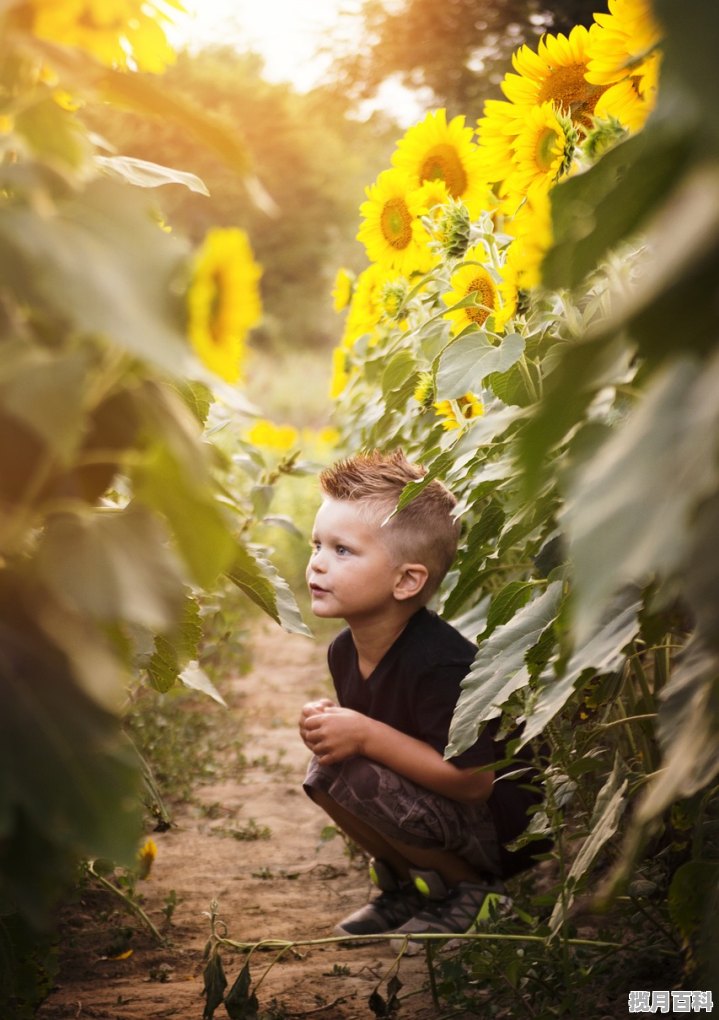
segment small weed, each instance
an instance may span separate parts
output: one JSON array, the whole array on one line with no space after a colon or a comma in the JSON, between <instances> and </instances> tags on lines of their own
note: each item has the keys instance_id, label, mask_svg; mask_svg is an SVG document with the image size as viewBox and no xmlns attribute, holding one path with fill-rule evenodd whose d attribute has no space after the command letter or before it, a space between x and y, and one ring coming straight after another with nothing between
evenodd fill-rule
<instances>
[{"instance_id":1,"label":"small weed","mask_svg":"<svg viewBox=\"0 0 719 1020\"><path fill-rule=\"evenodd\" d=\"M331 971L323 972L322 976L329 977L343 977L351 975L351 968L347 965L341 965L335 963Z\"/></svg>"},{"instance_id":2,"label":"small weed","mask_svg":"<svg viewBox=\"0 0 719 1020\"><path fill-rule=\"evenodd\" d=\"M254 818L250 818L245 826L238 828L216 828L212 830L212 834L233 838L239 841L250 841L268 840L272 837L272 830L267 826L259 825Z\"/></svg>"},{"instance_id":3,"label":"small weed","mask_svg":"<svg viewBox=\"0 0 719 1020\"><path fill-rule=\"evenodd\" d=\"M172 888L163 901L163 908L162 910L165 921L165 925L169 927L172 923L172 918L177 907L182 900L177 897L176 889Z\"/></svg>"}]
</instances>

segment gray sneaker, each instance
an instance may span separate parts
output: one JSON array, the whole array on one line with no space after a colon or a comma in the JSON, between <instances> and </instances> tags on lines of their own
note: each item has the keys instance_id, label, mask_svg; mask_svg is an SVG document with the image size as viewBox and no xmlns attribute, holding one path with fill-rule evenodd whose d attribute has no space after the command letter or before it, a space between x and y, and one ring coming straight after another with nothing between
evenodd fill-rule
<instances>
[{"instance_id":1,"label":"gray sneaker","mask_svg":"<svg viewBox=\"0 0 719 1020\"><path fill-rule=\"evenodd\" d=\"M380 894L364 906L339 922L334 929L337 934L357 936L393 932L408 921L421 910L424 903L422 896L410 879L402 883L384 862L373 860L370 863L370 875L373 882L381 889Z\"/></svg>"},{"instance_id":2,"label":"gray sneaker","mask_svg":"<svg viewBox=\"0 0 719 1020\"><path fill-rule=\"evenodd\" d=\"M423 908L393 932L397 937L392 940L392 947L398 951L406 944L400 936L416 934L465 934L477 929L494 917L507 912L511 906L511 901L502 882L491 877L479 883L461 881L451 891L446 888L439 877L429 872L413 872L413 878L427 896L428 888L430 898L425 899ZM410 956L422 950L421 942L407 941L405 952Z\"/></svg>"}]
</instances>

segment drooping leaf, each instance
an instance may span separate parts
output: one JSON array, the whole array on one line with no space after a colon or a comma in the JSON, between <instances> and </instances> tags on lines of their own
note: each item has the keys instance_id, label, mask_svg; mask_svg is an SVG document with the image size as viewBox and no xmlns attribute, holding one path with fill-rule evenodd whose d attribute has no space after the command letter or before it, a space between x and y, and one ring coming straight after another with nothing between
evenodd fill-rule
<instances>
[{"instance_id":1,"label":"drooping leaf","mask_svg":"<svg viewBox=\"0 0 719 1020\"><path fill-rule=\"evenodd\" d=\"M462 682L462 687L451 725L445 757L451 757L464 751L475 742L480 725L490 719L500 716L503 705L511 693L528 683L529 675L524 664L525 655L529 651L558 612L562 598L562 582L552 582L543 593L519 610L509 622L496 628L480 646L470 671Z\"/></svg>"},{"instance_id":2,"label":"drooping leaf","mask_svg":"<svg viewBox=\"0 0 719 1020\"><path fill-rule=\"evenodd\" d=\"M557 900L549 924L550 930L556 933L561 926L565 912L570 906L579 883L583 880L603 846L614 836L628 802L626 795L628 783L620 757L616 755L611 773L597 795L589 825L589 833L577 852L567 877L565 895Z\"/></svg>"},{"instance_id":3,"label":"drooping leaf","mask_svg":"<svg viewBox=\"0 0 719 1020\"><path fill-rule=\"evenodd\" d=\"M492 344L484 332L474 331L458 338L450 343L440 355L436 379L437 399L442 400L458 398L469 391L475 392L479 390L487 376L495 372L504 373L520 359L524 350L524 339L518 334L511 334L504 338L499 345Z\"/></svg>"},{"instance_id":4,"label":"drooping leaf","mask_svg":"<svg viewBox=\"0 0 719 1020\"><path fill-rule=\"evenodd\" d=\"M256 995L251 990L251 979L249 967L249 963L245 963L224 1000L225 1007L231 1020L257 1020L259 1005Z\"/></svg>"},{"instance_id":5,"label":"drooping leaf","mask_svg":"<svg viewBox=\"0 0 719 1020\"><path fill-rule=\"evenodd\" d=\"M576 471L567 499L564 523L576 575L576 638L582 642L613 592L626 582L644 583L654 575L666 576L680 565L689 548L692 516L703 496L719 488L718 448L719 406L716 397L719 375L719 357L706 367L684 358L656 374L640 403L581 472Z\"/></svg>"},{"instance_id":6,"label":"drooping leaf","mask_svg":"<svg viewBox=\"0 0 719 1020\"><path fill-rule=\"evenodd\" d=\"M205 1002L202 1016L204 1020L213 1020L215 1011L223 1003L225 990L227 983L221 958L216 951L211 953L203 971L203 979L204 983L203 994Z\"/></svg>"},{"instance_id":7,"label":"drooping leaf","mask_svg":"<svg viewBox=\"0 0 719 1020\"><path fill-rule=\"evenodd\" d=\"M209 196L209 192L203 181L195 174L129 156L95 156L96 161L105 171L122 179L135 186L149 188L153 188L171 184L180 184L196 193Z\"/></svg>"},{"instance_id":8,"label":"drooping leaf","mask_svg":"<svg viewBox=\"0 0 719 1020\"><path fill-rule=\"evenodd\" d=\"M522 746L541 733L549 721L554 718L571 696L575 686L581 679L589 675L610 673L617 669L623 660L623 651L638 631L639 625L638 618L641 602L635 589L628 588L618 594L606 611L603 619L592 633L587 636L572 655L559 678L548 672L543 677L544 683L528 716L522 735Z\"/></svg>"},{"instance_id":9,"label":"drooping leaf","mask_svg":"<svg viewBox=\"0 0 719 1020\"><path fill-rule=\"evenodd\" d=\"M180 678L181 682L187 687L193 690L199 691L207 695L227 709L227 704L222 696L206 672L202 669L197 661L192 661L183 669Z\"/></svg>"},{"instance_id":10,"label":"drooping leaf","mask_svg":"<svg viewBox=\"0 0 719 1020\"><path fill-rule=\"evenodd\" d=\"M310 631L303 622L295 600L287 584L257 547L236 546L234 559L231 566L227 571L228 577L273 619L289 632L310 636Z\"/></svg>"},{"instance_id":11,"label":"drooping leaf","mask_svg":"<svg viewBox=\"0 0 719 1020\"><path fill-rule=\"evenodd\" d=\"M637 807L636 818L639 827L650 826L672 801L680 797L689 797L710 782L719 773L719 710L719 655L695 637L687 644L678 657L671 679L662 692L657 724L657 733L663 753L660 772L653 777Z\"/></svg>"}]
</instances>

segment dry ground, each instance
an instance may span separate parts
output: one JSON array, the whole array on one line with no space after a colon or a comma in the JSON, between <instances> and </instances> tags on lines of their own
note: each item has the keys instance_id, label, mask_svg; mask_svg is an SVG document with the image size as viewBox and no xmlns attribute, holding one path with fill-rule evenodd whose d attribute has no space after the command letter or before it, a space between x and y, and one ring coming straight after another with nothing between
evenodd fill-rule
<instances>
[{"instance_id":1,"label":"dry ground","mask_svg":"<svg viewBox=\"0 0 719 1020\"><path fill-rule=\"evenodd\" d=\"M216 783L199 785L192 802L176 811L172 829L153 835L159 851L150 878L141 884L145 908L158 928L164 923L163 907L173 890L178 902L168 931L168 947L158 947L143 928L126 915L108 914L108 900L89 891L67 915L62 926L61 968L55 988L39 1012L41 1020L99 1018L103 1020L202 1019L204 1004L202 996L203 949L209 935L208 906L215 899L230 938L240 941L317 938L331 935L334 921L365 901L369 891L365 868L350 860L341 839L319 840L326 819L300 789L308 754L297 734L296 723L303 702L328 692L324 643L285 634L267 622L254 628L251 672L233 680L226 694L230 712L225 721L243 728L242 750L248 764ZM396 956L386 944L350 948L334 945L289 954L269 971L258 991L261 1018L317 1017L321 1020L362 1020L376 1016L367 1003L374 989L390 973ZM400 1019L425 1020L441 1016L429 995L424 957L401 960ZM117 960L111 937L119 925L131 928L132 955ZM243 956L230 952L222 955L230 984L241 969ZM252 957L252 977L255 982L274 957L265 951ZM225 1007L218 1007L215 1017L226 1017Z\"/></svg>"}]
</instances>

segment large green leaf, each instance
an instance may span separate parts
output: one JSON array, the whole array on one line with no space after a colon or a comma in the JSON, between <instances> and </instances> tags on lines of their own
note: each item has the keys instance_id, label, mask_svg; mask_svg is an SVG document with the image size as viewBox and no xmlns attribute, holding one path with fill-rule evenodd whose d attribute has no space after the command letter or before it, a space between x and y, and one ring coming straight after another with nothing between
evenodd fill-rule
<instances>
[{"instance_id":1,"label":"large green leaf","mask_svg":"<svg viewBox=\"0 0 719 1020\"><path fill-rule=\"evenodd\" d=\"M543 263L543 281L548 288L575 287L594 269L609 250L634 233L674 186L678 175L687 166L693 143L680 122L667 119L622 143L607 153L591 168L560 183L551 192L554 243Z\"/></svg>"},{"instance_id":2,"label":"large green leaf","mask_svg":"<svg viewBox=\"0 0 719 1020\"><path fill-rule=\"evenodd\" d=\"M185 339L173 287L186 247L173 236L163 233L150 217L144 193L107 179L90 183L82 193L58 200L56 211L41 217L31 208L16 204L6 206L0 219L0 273L21 300L49 312L57 322L82 333L100 335L171 374L197 374L195 360Z\"/></svg>"},{"instance_id":3,"label":"large green leaf","mask_svg":"<svg viewBox=\"0 0 719 1020\"><path fill-rule=\"evenodd\" d=\"M517 439L517 450L522 470L522 481L527 495L533 494L548 470L548 455L582 419L596 393L602 388L625 378L633 352L621 336L609 337L602 335L563 345L556 369L546 379L543 399L527 421Z\"/></svg>"},{"instance_id":4,"label":"large green leaf","mask_svg":"<svg viewBox=\"0 0 719 1020\"><path fill-rule=\"evenodd\" d=\"M236 546L234 559L227 573L230 579L273 619L289 632L310 636L311 632L304 623L294 598L286 582L279 575L273 565L256 546L251 548Z\"/></svg>"},{"instance_id":5,"label":"large green leaf","mask_svg":"<svg viewBox=\"0 0 719 1020\"><path fill-rule=\"evenodd\" d=\"M626 582L644 583L654 575L667 576L680 566L689 548L693 515L701 499L719 487L719 400L719 356L704 370L699 363L685 359L675 362L656 375L637 407L586 465L574 475L567 498L564 522L576 579L576 639L582 642L603 610L609 596Z\"/></svg>"},{"instance_id":6,"label":"large green leaf","mask_svg":"<svg viewBox=\"0 0 719 1020\"><path fill-rule=\"evenodd\" d=\"M236 546L226 515L208 484L192 476L187 469L187 465L180 462L167 447L156 445L147 455L136 475L135 488L138 498L162 513L167 519L173 532L180 552L193 578L200 586L210 588L232 561Z\"/></svg>"},{"instance_id":7,"label":"large green leaf","mask_svg":"<svg viewBox=\"0 0 719 1020\"><path fill-rule=\"evenodd\" d=\"M56 515L49 520L37 554L37 569L40 577L61 603L96 620L133 622L152 630L167 630L175 623L182 605L184 589L179 563L167 545L167 535L159 520L146 508L131 506L125 510Z\"/></svg>"},{"instance_id":8,"label":"large green leaf","mask_svg":"<svg viewBox=\"0 0 719 1020\"><path fill-rule=\"evenodd\" d=\"M529 675L524 663L526 654L539 639L545 629L557 615L562 599L562 582L552 582L546 591L520 610L509 622L496 628L487 640L481 644L470 671L462 682L462 688L452 721L445 756L449 758L461 753L475 742L480 725L490 719L500 716L503 705L512 693L528 683Z\"/></svg>"},{"instance_id":9,"label":"large green leaf","mask_svg":"<svg viewBox=\"0 0 719 1020\"><path fill-rule=\"evenodd\" d=\"M542 678L543 684L533 706L528 712L522 735L522 746L539 735L562 708L572 695L576 684L591 675L610 673L618 669L624 658L623 651L639 630L638 615L642 603L634 589L628 589L619 594L607 610L605 617L592 633L585 638L571 657L559 678L549 669Z\"/></svg>"},{"instance_id":10,"label":"large green leaf","mask_svg":"<svg viewBox=\"0 0 719 1020\"><path fill-rule=\"evenodd\" d=\"M504 521L504 512L497 503L491 502L485 508L478 521L472 528L463 544L463 548L458 561L458 575L444 606L444 611L448 617L453 617L461 607L472 595L476 594L480 583L479 577L481 568L492 550L491 543L498 533Z\"/></svg>"},{"instance_id":11,"label":"large green leaf","mask_svg":"<svg viewBox=\"0 0 719 1020\"><path fill-rule=\"evenodd\" d=\"M156 636L154 651L146 667L149 681L153 688L163 693L171 689L176 683L184 667L192 660L196 658L202 634L199 603L192 597L186 597L180 626L167 634Z\"/></svg>"},{"instance_id":12,"label":"large green leaf","mask_svg":"<svg viewBox=\"0 0 719 1020\"><path fill-rule=\"evenodd\" d=\"M677 798L688 797L707 785L719 771L719 656L694 637L680 654L671 678L662 693L657 730L663 753L662 767L652 780L637 808L636 819L640 827L650 825Z\"/></svg>"},{"instance_id":13,"label":"large green leaf","mask_svg":"<svg viewBox=\"0 0 719 1020\"><path fill-rule=\"evenodd\" d=\"M23 344L5 343L0 364L0 407L33 431L43 442L61 464L69 463L80 441L85 420L85 390L90 354L81 350L53 353Z\"/></svg>"},{"instance_id":14,"label":"large green leaf","mask_svg":"<svg viewBox=\"0 0 719 1020\"><path fill-rule=\"evenodd\" d=\"M495 372L504 373L520 359L524 351L524 339L518 334L510 334L498 345L491 343L484 332L474 331L458 338L450 343L440 355L436 379L437 399L442 400L458 398L469 391L478 392L487 376Z\"/></svg>"},{"instance_id":15,"label":"large green leaf","mask_svg":"<svg viewBox=\"0 0 719 1020\"><path fill-rule=\"evenodd\" d=\"M557 900L549 922L550 930L555 933L559 930L579 884L586 876L589 869L604 845L613 837L617 830L627 804L626 792L628 784L621 759L617 754L611 772L602 788L597 795L589 825L589 833L574 857L567 879L564 895Z\"/></svg>"},{"instance_id":16,"label":"large green leaf","mask_svg":"<svg viewBox=\"0 0 719 1020\"><path fill-rule=\"evenodd\" d=\"M0 719L0 869L3 879L2 895L12 897L20 910L34 922L43 924L53 883L47 882L47 867L52 855L38 861L29 828L51 847L59 847L76 858L102 856L127 864L132 863L140 832L139 767L129 747L122 743L117 719L100 709L76 684L66 657L44 637L18 607L7 600L15 594L4 590L0 615L0 695L3 707Z\"/></svg>"},{"instance_id":17,"label":"large green leaf","mask_svg":"<svg viewBox=\"0 0 719 1020\"><path fill-rule=\"evenodd\" d=\"M701 0L682 0L681 4L672 0L655 0L656 14L665 30L663 45L662 81L671 86L680 82L681 90L679 96L686 117L687 93L689 89L701 117L701 130L697 132L697 143L716 154L719 137L719 111L715 100L719 87L719 77L716 57L719 34L719 5ZM664 97L663 89L660 93L660 105Z\"/></svg>"}]
</instances>

